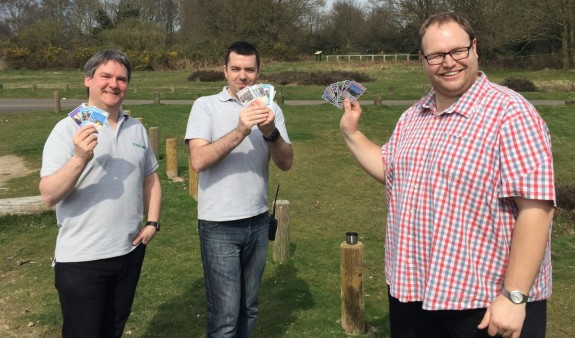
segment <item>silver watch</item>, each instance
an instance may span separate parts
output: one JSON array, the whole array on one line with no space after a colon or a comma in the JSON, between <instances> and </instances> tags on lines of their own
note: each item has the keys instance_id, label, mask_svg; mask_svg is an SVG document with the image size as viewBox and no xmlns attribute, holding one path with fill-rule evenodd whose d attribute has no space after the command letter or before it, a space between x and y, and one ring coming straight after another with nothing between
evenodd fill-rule
<instances>
[{"instance_id":1,"label":"silver watch","mask_svg":"<svg viewBox=\"0 0 575 338\"><path fill-rule=\"evenodd\" d=\"M526 303L528 299L528 296L517 290L508 291L503 286L500 293L507 298L512 302L515 304L519 304Z\"/></svg>"}]
</instances>

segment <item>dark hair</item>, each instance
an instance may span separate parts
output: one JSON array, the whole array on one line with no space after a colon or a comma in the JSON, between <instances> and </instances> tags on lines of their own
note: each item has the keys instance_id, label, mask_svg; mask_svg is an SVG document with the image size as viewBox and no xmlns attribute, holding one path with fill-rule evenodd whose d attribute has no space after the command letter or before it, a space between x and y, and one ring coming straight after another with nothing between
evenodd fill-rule
<instances>
[{"instance_id":1,"label":"dark hair","mask_svg":"<svg viewBox=\"0 0 575 338\"><path fill-rule=\"evenodd\" d=\"M84 67L84 71L86 76L93 78L94 74L96 70L100 65L108 62L109 61L114 61L119 63L125 67L127 71L128 83L130 82L131 76L131 66L129 61L124 53L119 50L113 49L105 49L98 52L91 57L86 63Z\"/></svg>"},{"instance_id":2,"label":"dark hair","mask_svg":"<svg viewBox=\"0 0 575 338\"><path fill-rule=\"evenodd\" d=\"M246 56L251 55L256 55L256 60L257 68L260 69L260 58L259 53L256 47L252 44L248 42L244 41L237 41L228 46L226 55L225 56L225 65L227 66L229 61L229 57L232 51L237 54Z\"/></svg>"},{"instance_id":3,"label":"dark hair","mask_svg":"<svg viewBox=\"0 0 575 338\"><path fill-rule=\"evenodd\" d=\"M458 24L467 33L469 37L471 42L475 39L475 35L472 27L468 20L457 14L452 12L445 12L441 13L435 14L426 19L422 25L419 31L419 47L421 52L423 52L422 47L422 40L424 35L427 30L432 24L436 24L441 25L450 22L454 22Z\"/></svg>"}]
</instances>

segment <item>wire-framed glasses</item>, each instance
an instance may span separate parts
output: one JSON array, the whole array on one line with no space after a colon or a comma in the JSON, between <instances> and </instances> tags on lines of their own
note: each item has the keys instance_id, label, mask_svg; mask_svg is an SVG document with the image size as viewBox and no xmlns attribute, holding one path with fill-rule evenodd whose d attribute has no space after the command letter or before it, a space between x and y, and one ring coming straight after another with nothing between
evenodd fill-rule
<instances>
[{"instance_id":1,"label":"wire-framed glasses","mask_svg":"<svg viewBox=\"0 0 575 338\"><path fill-rule=\"evenodd\" d=\"M470 50L473 45L472 41L471 44L467 47L458 48L450 51L446 53L436 53L427 55L423 55L429 65L438 65L443 63L446 55L450 55L455 61L464 59L468 57Z\"/></svg>"}]
</instances>

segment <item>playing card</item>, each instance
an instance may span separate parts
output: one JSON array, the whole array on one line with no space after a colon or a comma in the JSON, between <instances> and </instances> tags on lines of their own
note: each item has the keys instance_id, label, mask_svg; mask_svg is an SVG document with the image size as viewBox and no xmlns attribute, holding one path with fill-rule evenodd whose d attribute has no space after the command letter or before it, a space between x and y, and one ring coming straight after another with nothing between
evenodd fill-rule
<instances>
[{"instance_id":1,"label":"playing card","mask_svg":"<svg viewBox=\"0 0 575 338\"><path fill-rule=\"evenodd\" d=\"M99 132L106 122L109 114L105 111L101 110L95 107L88 121L88 124L93 124L95 125L97 130L98 130Z\"/></svg>"},{"instance_id":2,"label":"playing card","mask_svg":"<svg viewBox=\"0 0 575 338\"><path fill-rule=\"evenodd\" d=\"M76 124L80 127L82 126L82 117L81 112L82 106L79 106L74 109L68 114L70 118L72 118Z\"/></svg>"},{"instance_id":3,"label":"playing card","mask_svg":"<svg viewBox=\"0 0 575 338\"><path fill-rule=\"evenodd\" d=\"M245 87L237 93L237 96L241 103L245 106L254 99L253 94L250 87L248 86L249 87Z\"/></svg>"},{"instance_id":4,"label":"playing card","mask_svg":"<svg viewBox=\"0 0 575 338\"><path fill-rule=\"evenodd\" d=\"M273 101L275 94L275 89L273 85L269 84L262 84L265 94L267 98L267 105L269 106Z\"/></svg>"},{"instance_id":5,"label":"playing card","mask_svg":"<svg viewBox=\"0 0 575 338\"><path fill-rule=\"evenodd\" d=\"M250 87L252 94L254 98L259 100L264 103L264 104L269 105L270 102L262 84L256 84Z\"/></svg>"},{"instance_id":6,"label":"playing card","mask_svg":"<svg viewBox=\"0 0 575 338\"><path fill-rule=\"evenodd\" d=\"M365 92L366 88L360 84L355 81L351 81L348 86L344 89L344 91L342 95L344 98L347 97L349 98L351 102L355 101Z\"/></svg>"},{"instance_id":7,"label":"playing card","mask_svg":"<svg viewBox=\"0 0 575 338\"><path fill-rule=\"evenodd\" d=\"M82 121L82 126L86 125L92 112L92 111L91 107L83 107L82 109L81 107L80 113Z\"/></svg>"},{"instance_id":8,"label":"playing card","mask_svg":"<svg viewBox=\"0 0 575 338\"><path fill-rule=\"evenodd\" d=\"M275 90L272 84L255 84L254 85L246 87L241 90L236 94L238 98L242 104L242 105L246 106L255 99L259 100L268 106L272 103L275 95Z\"/></svg>"},{"instance_id":9,"label":"playing card","mask_svg":"<svg viewBox=\"0 0 575 338\"><path fill-rule=\"evenodd\" d=\"M358 82L346 80L333 83L326 87L321 98L339 108L343 108L343 102L345 98L349 98L351 102L355 101L365 92L366 88Z\"/></svg>"},{"instance_id":10,"label":"playing card","mask_svg":"<svg viewBox=\"0 0 575 338\"><path fill-rule=\"evenodd\" d=\"M95 107L87 107L81 109L82 116L88 116L83 125L94 124L98 132L106 122L109 114L107 112Z\"/></svg>"}]
</instances>

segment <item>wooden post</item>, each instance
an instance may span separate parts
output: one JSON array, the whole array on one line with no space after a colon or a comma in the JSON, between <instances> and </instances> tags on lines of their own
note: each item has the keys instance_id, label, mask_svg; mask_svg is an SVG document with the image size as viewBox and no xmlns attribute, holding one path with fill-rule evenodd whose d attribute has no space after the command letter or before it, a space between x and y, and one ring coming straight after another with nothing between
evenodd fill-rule
<instances>
[{"instance_id":1,"label":"wooden post","mask_svg":"<svg viewBox=\"0 0 575 338\"><path fill-rule=\"evenodd\" d=\"M277 102L279 105L283 105L285 101L283 90L283 87L280 87L279 94L277 101Z\"/></svg>"},{"instance_id":2,"label":"wooden post","mask_svg":"<svg viewBox=\"0 0 575 338\"><path fill-rule=\"evenodd\" d=\"M54 91L54 111L57 113L61 112L61 106L60 95L59 91Z\"/></svg>"},{"instance_id":3,"label":"wooden post","mask_svg":"<svg viewBox=\"0 0 575 338\"><path fill-rule=\"evenodd\" d=\"M143 125L144 125L144 121L143 117L136 117L137 120Z\"/></svg>"},{"instance_id":4,"label":"wooden post","mask_svg":"<svg viewBox=\"0 0 575 338\"><path fill-rule=\"evenodd\" d=\"M160 94L159 92L155 92L154 95L154 104L160 104Z\"/></svg>"},{"instance_id":5,"label":"wooden post","mask_svg":"<svg viewBox=\"0 0 575 338\"><path fill-rule=\"evenodd\" d=\"M150 127L149 129L149 133L150 143L155 154L157 159L159 159L159 128L157 127Z\"/></svg>"},{"instance_id":6,"label":"wooden post","mask_svg":"<svg viewBox=\"0 0 575 338\"><path fill-rule=\"evenodd\" d=\"M173 179L178 177L177 156L177 138L170 138L166 140L166 174L169 179Z\"/></svg>"},{"instance_id":7,"label":"wooden post","mask_svg":"<svg viewBox=\"0 0 575 338\"><path fill-rule=\"evenodd\" d=\"M383 105L382 104L382 97L380 96L376 96L374 100L374 105L379 106Z\"/></svg>"},{"instance_id":8,"label":"wooden post","mask_svg":"<svg viewBox=\"0 0 575 338\"><path fill-rule=\"evenodd\" d=\"M64 84L64 91L68 91L69 89L69 84Z\"/></svg>"},{"instance_id":9,"label":"wooden post","mask_svg":"<svg viewBox=\"0 0 575 338\"><path fill-rule=\"evenodd\" d=\"M363 334L365 332L364 301L363 278L363 244L357 240L355 242L347 240L340 245L341 256L340 261L341 285L341 323L346 334L353 335Z\"/></svg>"},{"instance_id":10,"label":"wooden post","mask_svg":"<svg viewBox=\"0 0 575 338\"><path fill-rule=\"evenodd\" d=\"M124 113L131 117L132 115L131 114L131 110L124 110Z\"/></svg>"},{"instance_id":11,"label":"wooden post","mask_svg":"<svg viewBox=\"0 0 575 338\"><path fill-rule=\"evenodd\" d=\"M273 261L277 263L283 263L287 262L290 258L290 247L289 232L290 234L289 225L289 201L285 200L277 200L275 204L275 215L278 222L278 226L275 239L273 246Z\"/></svg>"},{"instance_id":12,"label":"wooden post","mask_svg":"<svg viewBox=\"0 0 575 338\"><path fill-rule=\"evenodd\" d=\"M192 168L191 164L191 160L188 161L189 165L189 193L192 198L197 201L198 199L198 184L199 174Z\"/></svg>"}]
</instances>

